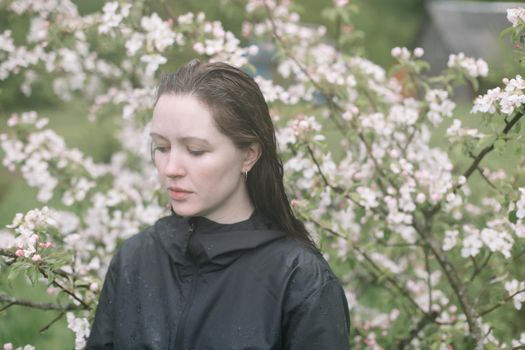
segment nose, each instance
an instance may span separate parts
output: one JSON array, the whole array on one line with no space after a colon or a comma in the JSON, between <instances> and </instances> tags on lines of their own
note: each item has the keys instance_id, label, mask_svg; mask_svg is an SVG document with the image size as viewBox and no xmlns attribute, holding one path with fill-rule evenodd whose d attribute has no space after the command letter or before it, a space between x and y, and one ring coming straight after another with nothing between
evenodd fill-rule
<instances>
[{"instance_id":1,"label":"nose","mask_svg":"<svg viewBox=\"0 0 525 350\"><path fill-rule=\"evenodd\" d=\"M180 177L186 175L186 171L183 160L180 154L173 148L172 148L166 158L166 162L164 165L164 175L168 177Z\"/></svg>"}]
</instances>

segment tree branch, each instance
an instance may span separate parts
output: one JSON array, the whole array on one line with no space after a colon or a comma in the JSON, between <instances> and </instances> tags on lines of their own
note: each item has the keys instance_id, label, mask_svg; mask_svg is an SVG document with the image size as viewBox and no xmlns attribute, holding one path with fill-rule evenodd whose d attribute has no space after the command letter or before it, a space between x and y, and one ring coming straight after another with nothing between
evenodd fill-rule
<instances>
[{"instance_id":1,"label":"tree branch","mask_svg":"<svg viewBox=\"0 0 525 350\"><path fill-rule=\"evenodd\" d=\"M8 303L7 307L3 307L0 311L1 312L14 305L18 305L42 310L52 310L67 311L78 310L85 309L81 306L78 306L74 304L62 305L55 304L51 303L42 303L25 300L17 299L13 297L4 294L0 294L0 302Z\"/></svg>"},{"instance_id":2,"label":"tree branch","mask_svg":"<svg viewBox=\"0 0 525 350\"><path fill-rule=\"evenodd\" d=\"M356 251L363 256L368 263L377 270L380 274L385 276L386 280L390 282L400 293L404 297L408 299L411 304L423 314L426 314L426 311L421 308L417 302L410 297L410 293L403 287L392 277L387 273L384 272L368 255L365 251L358 247L353 245L350 245L351 248ZM330 228L326 227L319 222L312 218L306 218L324 230L329 232L334 235L340 237L345 237L344 235Z\"/></svg>"},{"instance_id":3,"label":"tree branch","mask_svg":"<svg viewBox=\"0 0 525 350\"><path fill-rule=\"evenodd\" d=\"M485 315L490 313L500 307L504 305L511 300L512 300L512 298L518 294L523 293L525 293L525 289L523 289L518 291L508 296L504 299L494 305L483 311L478 315L482 316L486 316Z\"/></svg>"},{"instance_id":4,"label":"tree branch","mask_svg":"<svg viewBox=\"0 0 525 350\"><path fill-rule=\"evenodd\" d=\"M45 326L42 328L41 328L39 332L42 333L46 331L55 323L61 318L65 315L65 311L63 311L58 314L60 315L58 315Z\"/></svg>"},{"instance_id":5,"label":"tree branch","mask_svg":"<svg viewBox=\"0 0 525 350\"><path fill-rule=\"evenodd\" d=\"M495 141L490 145L485 147L474 159L472 163L469 167L464 173L463 175L467 180L477 168L486 155L493 151L495 147ZM502 131L502 135L507 135L514 126L524 115L523 113L517 113L514 117L505 127ZM441 200L427 213L431 216L435 215L441 208L443 199ZM456 184L453 188L452 192L455 193L464 185L460 184Z\"/></svg>"},{"instance_id":6,"label":"tree branch","mask_svg":"<svg viewBox=\"0 0 525 350\"><path fill-rule=\"evenodd\" d=\"M414 222L413 226L422 239L425 241L445 273L450 284L455 294L466 317L469 328L469 331L472 337L476 340L477 344L475 349L478 350L483 348L483 339L481 325L480 325L476 311L465 294L464 289L460 280L457 272L453 265L449 261L444 253L436 242L428 235L426 235Z\"/></svg>"},{"instance_id":7,"label":"tree branch","mask_svg":"<svg viewBox=\"0 0 525 350\"><path fill-rule=\"evenodd\" d=\"M485 268L493 254L491 251L487 257L486 257L481 266L476 266L475 269L468 282L471 283L478 274Z\"/></svg>"},{"instance_id":8,"label":"tree branch","mask_svg":"<svg viewBox=\"0 0 525 350\"><path fill-rule=\"evenodd\" d=\"M282 49L286 56L294 62L301 71L318 91L321 93L326 100L330 109L335 111L340 114L345 110L333 100L333 95L325 91L325 90L311 75L301 62L285 48L284 41L277 31L277 24L276 24L271 11L266 1L263 1L267 14L267 16L272 28L272 33L276 41L281 44ZM376 169L382 177L380 178L389 179L380 166L378 161L373 154L370 146L362 132L360 132L354 120L349 121L355 130L358 137L364 145L368 155L374 164ZM336 118L332 118L337 127L342 131L346 131L346 129ZM398 186L390 181L391 185L398 190ZM386 193L382 187L383 193ZM345 136L346 132L344 132Z\"/></svg>"},{"instance_id":9,"label":"tree branch","mask_svg":"<svg viewBox=\"0 0 525 350\"><path fill-rule=\"evenodd\" d=\"M497 188L483 173L482 168L481 170L479 166L476 169L479 173L481 176L490 187L496 190L497 190Z\"/></svg>"},{"instance_id":10,"label":"tree branch","mask_svg":"<svg viewBox=\"0 0 525 350\"><path fill-rule=\"evenodd\" d=\"M431 312L423 315L423 316L419 321L414 329L412 329L409 333L404 339L399 342L397 348L401 350L405 349L418 334L422 330L428 325L435 322L436 318L438 317L439 313L435 311Z\"/></svg>"}]
</instances>

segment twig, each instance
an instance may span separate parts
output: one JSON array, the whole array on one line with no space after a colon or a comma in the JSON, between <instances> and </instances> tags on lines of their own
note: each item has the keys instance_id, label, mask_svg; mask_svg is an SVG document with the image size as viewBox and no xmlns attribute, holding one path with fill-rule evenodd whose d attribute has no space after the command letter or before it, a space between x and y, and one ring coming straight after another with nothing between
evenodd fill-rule
<instances>
[{"instance_id":1,"label":"twig","mask_svg":"<svg viewBox=\"0 0 525 350\"><path fill-rule=\"evenodd\" d=\"M432 310L432 305L433 301L432 294L431 273L430 271L429 256L428 247L425 247L424 250L425 261L425 265L427 272L427 278L428 298L428 305L429 303L428 309L429 314Z\"/></svg>"},{"instance_id":2,"label":"twig","mask_svg":"<svg viewBox=\"0 0 525 350\"><path fill-rule=\"evenodd\" d=\"M453 290L466 317L470 333L477 342L475 350L482 349L483 344L482 341L482 332L476 312L465 293L457 272L453 265L449 261L440 247L430 236L425 234L418 226L415 222L413 226L422 239L425 241L440 265L446 276ZM428 221L431 218L427 218Z\"/></svg>"},{"instance_id":3,"label":"twig","mask_svg":"<svg viewBox=\"0 0 525 350\"><path fill-rule=\"evenodd\" d=\"M497 190L497 188L485 175L478 165L478 167L476 169L484 180L486 181L489 186L496 190Z\"/></svg>"},{"instance_id":4,"label":"twig","mask_svg":"<svg viewBox=\"0 0 525 350\"><path fill-rule=\"evenodd\" d=\"M70 304L63 306L57 304L49 303L42 303L25 300L17 299L13 297L4 294L0 294L0 302L6 302L9 304L0 310L0 312L5 310L9 307L14 305L18 305L37 309L44 310L55 310L64 311L79 310L84 308L74 304Z\"/></svg>"},{"instance_id":5,"label":"twig","mask_svg":"<svg viewBox=\"0 0 525 350\"><path fill-rule=\"evenodd\" d=\"M281 45L282 49L286 56L292 60L313 85L325 98L330 109L333 109L339 113L341 113L345 110L333 100L332 94L326 92L322 86L316 81L302 64L294 55L290 54L283 44L285 42L277 31L277 25L274 20L270 9L266 1L262 1L266 10L268 19L272 27L272 33L275 38ZM374 164L376 169L382 177L380 178L389 179L383 171L374 155L373 155L371 147L365 138L362 132L360 132L355 124L355 121L351 120L352 125L356 131L358 137L364 145L368 155ZM345 131L346 130L343 125L334 118L331 118L341 131ZM390 184L398 191L398 186L390 181ZM386 192L380 183L378 183L384 194Z\"/></svg>"},{"instance_id":6,"label":"twig","mask_svg":"<svg viewBox=\"0 0 525 350\"><path fill-rule=\"evenodd\" d=\"M53 284L58 287L73 298L83 305L85 309L89 309L90 305L88 304L74 293L65 287L55 280L53 280ZM41 268L39 268L40 273L45 277L48 278L48 276L46 272Z\"/></svg>"},{"instance_id":7,"label":"twig","mask_svg":"<svg viewBox=\"0 0 525 350\"><path fill-rule=\"evenodd\" d=\"M518 294L523 293L525 293L525 289L523 289L518 291L517 291L504 299L500 301L494 305L483 311L479 313L480 318L481 317L484 316L489 313L504 305L511 300L512 300L512 298Z\"/></svg>"},{"instance_id":8,"label":"twig","mask_svg":"<svg viewBox=\"0 0 525 350\"><path fill-rule=\"evenodd\" d=\"M343 188L334 185L330 183L322 170L320 165L313 151L309 145L307 145L306 148L312 160L316 166L318 172L322 179L324 184L335 192L342 195L356 205L364 209L367 209L363 205L358 202L353 198L347 194ZM386 215L386 212L381 212L375 208L369 208L373 211L380 214Z\"/></svg>"},{"instance_id":9,"label":"twig","mask_svg":"<svg viewBox=\"0 0 525 350\"><path fill-rule=\"evenodd\" d=\"M471 276L468 282L471 283L474 279L485 267L488 263L493 254L491 251L487 257L486 257L481 266L476 266L476 268L472 275ZM473 257L474 261L476 260Z\"/></svg>"},{"instance_id":10,"label":"twig","mask_svg":"<svg viewBox=\"0 0 525 350\"><path fill-rule=\"evenodd\" d=\"M177 21L177 16L173 11L170 6L166 3L166 0L161 0L162 5L164 9L168 15L173 21Z\"/></svg>"},{"instance_id":11,"label":"twig","mask_svg":"<svg viewBox=\"0 0 525 350\"><path fill-rule=\"evenodd\" d=\"M386 280L390 282L400 293L403 296L409 300L411 304L423 314L426 314L425 310L422 309L417 302L410 297L410 293L397 282L394 278L390 276L386 273L370 258L366 252L357 246L351 245L351 248L356 251L364 257L370 264L372 266L382 275L386 276ZM336 236L341 237L345 237L345 236L330 228L326 227L314 219L312 218L306 218L324 230Z\"/></svg>"},{"instance_id":12,"label":"twig","mask_svg":"<svg viewBox=\"0 0 525 350\"><path fill-rule=\"evenodd\" d=\"M471 176L473 172L477 169L480 163L488 153L495 149L495 141L490 145L485 147L474 159L472 163L469 167L464 173L463 176L467 179ZM505 127L502 131L502 134L508 134L513 127L524 115L523 113L517 113L514 117ZM442 200L437 203L434 206L428 213L428 215L432 216L436 214L441 208L442 204ZM464 185L457 183L452 190L454 194Z\"/></svg>"},{"instance_id":13,"label":"twig","mask_svg":"<svg viewBox=\"0 0 525 350\"><path fill-rule=\"evenodd\" d=\"M55 323L66 314L65 313L63 310L59 315L52 320L45 326L41 329L40 330L39 332L42 333L46 331Z\"/></svg>"},{"instance_id":14,"label":"twig","mask_svg":"<svg viewBox=\"0 0 525 350\"><path fill-rule=\"evenodd\" d=\"M0 248L0 256L4 256L6 257L15 259L13 262L22 257L15 256L17 255L11 251L8 249ZM65 278L74 278L78 277L71 273L67 273L64 271L59 269L51 271L55 274Z\"/></svg>"},{"instance_id":15,"label":"twig","mask_svg":"<svg viewBox=\"0 0 525 350\"><path fill-rule=\"evenodd\" d=\"M404 339L400 341L398 345L398 349L401 350L405 349L418 334L418 333L428 325L436 321L437 316L438 318L439 313L435 311L431 312L423 315L423 316L419 321L414 329L412 329L409 333Z\"/></svg>"}]
</instances>

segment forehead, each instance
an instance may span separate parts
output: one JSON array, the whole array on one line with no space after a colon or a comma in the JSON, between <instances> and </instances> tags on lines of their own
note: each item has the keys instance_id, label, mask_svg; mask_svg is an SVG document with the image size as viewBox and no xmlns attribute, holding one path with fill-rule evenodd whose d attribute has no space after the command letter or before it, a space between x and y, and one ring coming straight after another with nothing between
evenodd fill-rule
<instances>
[{"instance_id":1,"label":"forehead","mask_svg":"<svg viewBox=\"0 0 525 350\"><path fill-rule=\"evenodd\" d=\"M201 102L195 97L191 95L186 95L164 94L158 100L155 106L151 123L151 131L171 139L194 137L209 139L225 137L217 128L211 112L206 105Z\"/></svg>"}]
</instances>

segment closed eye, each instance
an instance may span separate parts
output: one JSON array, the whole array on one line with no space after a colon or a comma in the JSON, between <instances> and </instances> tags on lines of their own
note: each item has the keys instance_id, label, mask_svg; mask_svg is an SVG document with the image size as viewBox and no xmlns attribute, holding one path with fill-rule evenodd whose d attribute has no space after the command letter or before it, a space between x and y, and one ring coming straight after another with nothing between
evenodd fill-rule
<instances>
[{"instance_id":1,"label":"closed eye","mask_svg":"<svg viewBox=\"0 0 525 350\"><path fill-rule=\"evenodd\" d=\"M188 152L193 156L199 156L205 153L205 151L200 150L196 150L188 149Z\"/></svg>"},{"instance_id":2,"label":"closed eye","mask_svg":"<svg viewBox=\"0 0 525 350\"><path fill-rule=\"evenodd\" d=\"M170 148L171 147L161 146L155 146L154 149L156 152L157 150L162 153L166 153L169 152Z\"/></svg>"}]
</instances>

